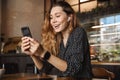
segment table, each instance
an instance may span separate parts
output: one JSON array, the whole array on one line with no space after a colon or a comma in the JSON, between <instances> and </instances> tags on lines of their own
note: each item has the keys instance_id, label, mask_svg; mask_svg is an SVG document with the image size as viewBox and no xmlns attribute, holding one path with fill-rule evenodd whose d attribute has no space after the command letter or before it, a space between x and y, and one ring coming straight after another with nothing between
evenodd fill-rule
<instances>
[{"instance_id":1,"label":"table","mask_svg":"<svg viewBox=\"0 0 120 80\"><path fill-rule=\"evenodd\" d=\"M38 74L24 73L18 73L16 74L7 74L3 75L3 76L1 80L73 80L75 79L71 79L70 77L58 77L55 75L44 75L42 76Z\"/></svg>"},{"instance_id":2,"label":"table","mask_svg":"<svg viewBox=\"0 0 120 80\"><path fill-rule=\"evenodd\" d=\"M106 69L114 73L115 74L115 78L112 80L120 80L120 62L96 62L92 61L91 64L92 62L92 67L101 67Z\"/></svg>"},{"instance_id":3,"label":"table","mask_svg":"<svg viewBox=\"0 0 120 80\"><path fill-rule=\"evenodd\" d=\"M115 66L120 66L120 62L91 62L93 66L94 65L107 65L110 66L108 65L112 66L110 65Z\"/></svg>"}]
</instances>

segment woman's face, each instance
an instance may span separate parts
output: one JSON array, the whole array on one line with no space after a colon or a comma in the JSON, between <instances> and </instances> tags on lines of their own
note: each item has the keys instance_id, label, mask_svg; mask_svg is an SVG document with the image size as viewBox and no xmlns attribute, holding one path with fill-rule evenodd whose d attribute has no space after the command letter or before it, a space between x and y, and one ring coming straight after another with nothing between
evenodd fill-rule
<instances>
[{"instance_id":1,"label":"woman's face","mask_svg":"<svg viewBox=\"0 0 120 80\"><path fill-rule=\"evenodd\" d=\"M58 6L54 7L51 9L50 17L50 21L51 25L53 28L55 32L62 32L66 31L68 23L68 18L67 14L63 11L62 7Z\"/></svg>"}]
</instances>

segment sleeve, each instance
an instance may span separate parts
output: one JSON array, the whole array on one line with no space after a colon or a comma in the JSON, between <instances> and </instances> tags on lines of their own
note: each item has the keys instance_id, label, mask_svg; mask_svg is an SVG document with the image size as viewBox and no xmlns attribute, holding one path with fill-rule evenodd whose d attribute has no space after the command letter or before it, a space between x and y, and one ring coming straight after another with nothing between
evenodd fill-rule
<instances>
[{"instance_id":1,"label":"sleeve","mask_svg":"<svg viewBox=\"0 0 120 80\"><path fill-rule=\"evenodd\" d=\"M74 36L70 46L68 50L67 52L66 50L66 54L70 54L69 56L67 55L67 59L66 59L68 66L65 72L64 73L65 77L66 76L70 75L68 76L75 76L73 75L77 74L82 70L84 58L84 52L85 48L84 50L85 47L84 42L87 42L83 40L87 40L84 38L88 38L85 36L87 36L85 31L83 31L85 30L80 28L80 30L76 30L78 31L72 36Z\"/></svg>"},{"instance_id":2,"label":"sleeve","mask_svg":"<svg viewBox=\"0 0 120 80\"><path fill-rule=\"evenodd\" d=\"M49 74L50 70L52 69L52 65L47 62L48 61L43 61L43 68L39 70L39 74L40 74L44 73Z\"/></svg>"}]
</instances>

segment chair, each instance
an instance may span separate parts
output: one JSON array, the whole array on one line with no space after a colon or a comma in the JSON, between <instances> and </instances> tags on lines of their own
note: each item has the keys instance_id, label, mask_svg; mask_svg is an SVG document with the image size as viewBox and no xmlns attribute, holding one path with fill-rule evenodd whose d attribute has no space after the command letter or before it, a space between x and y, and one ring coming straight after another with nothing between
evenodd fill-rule
<instances>
[{"instance_id":1,"label":"chair","mask_svg":"<svg viewBox=\"0 0 120 80\"><path fill-rule=\"evenodd\" d=\"M92 70L93 74L93 78L105 79L112 80L114 77L115 79L115 74L112 72L111 72L104 68L97 67L93 67Z\"/></svg>"}]
</instances>

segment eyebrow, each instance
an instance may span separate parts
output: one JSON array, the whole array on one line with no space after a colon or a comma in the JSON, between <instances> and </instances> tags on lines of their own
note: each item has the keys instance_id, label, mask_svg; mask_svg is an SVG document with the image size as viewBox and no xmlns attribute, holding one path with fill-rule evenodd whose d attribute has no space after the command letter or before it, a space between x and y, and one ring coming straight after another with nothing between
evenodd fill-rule
<instances>
[{"instance_id":1,"label":"eyebrow","mask_svg":"<svg viewBox=\"0 0 120 80\"><path fill-rule=\"evenodd\" d=\"M61 14L61 12L56 12L58 13L54 13L56 14L54 15ZM51 13L50 16L52 16Z\"/></svg>"}]
</instances>

